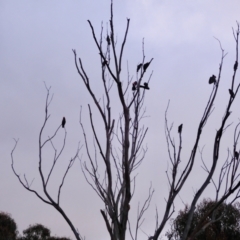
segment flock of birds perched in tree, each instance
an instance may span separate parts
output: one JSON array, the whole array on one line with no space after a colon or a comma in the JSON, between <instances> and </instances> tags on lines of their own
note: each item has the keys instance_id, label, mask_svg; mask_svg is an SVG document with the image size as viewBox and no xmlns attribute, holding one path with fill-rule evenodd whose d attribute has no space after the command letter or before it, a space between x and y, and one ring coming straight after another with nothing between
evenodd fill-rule
<instances>
[{"instance_id":1,"label":"flock of birds perched in tree","mask_svg":"<svg viewBox=\"0 0 240 240\"><path fill-rule=\"evenodd\" d=\"M209 84L216 84L217 80L216 81L216 77L217 76L213 75L209 78ZM233 69L235 73L238 67L238 61L235 61L233 68ZM232 89L229 89L229 93L232 99L233 97L234 99L235 95ZM181 134L183 125L182 123L181 125L179 125L178 129L178 133ZM238 161L239 158L239 152L235 151L234 156ZM142 66L140 63L137 67L137 72L141 67Z\"/></svg>"},{"instance_id":2,"label":"flock of birds perched in tree","mask_svg":"<svg viewBox=\"0 0 240 240\"><path fill-rule=\"evenodd\" d=\"M144 73L145 72L151 63L153 59L153 58L148 62L143 64L143 63L138 64L137 67L137 71L138 73L140 69L142 69ZM150 89L147 82L143 82L145 83L143 85L139 85L139 88L144 88L142 89L148 90ZM138 86L138 82L136 80L134 83L133 81L132 87L132 91L133 91L137 90ZM111 44L111 40L109 36L110 35L107 35L106 40L108 46L112 45ZM102 67L105 67L108 63L108 61L104 58L102 62ZM63 125L62 125L63 127L65 126Z\"/></svg>"},{"instance_id":3,"label":"flock of birds perched in tree","mask_svg":"<svg viewBox=\"0 0 240 240\"><path fill-rule=\"evenodd\" d=\"M144 64L141 63L137 65L137 73L142 67L144 73L149 66L153 59L153 57L150 61Z\"/></svg>"},{"instance_id":4,"label":"flock of birds perched in tree","mask_svg":"<svg viewBox=\"0 0 240 240\"><path fill-rule=\"evenodd\" d=\"M209 84L213 84L212 83L216 84L217 80L216 81L216 77L217 76L213 75L209 78ZM234 71L235 73L238 67L238 61L235 61L233 69L234 69ZM232 99L233 97L234 99L235 95L232 89L229 89L229 93Z\"/></svg>"},{"instance_id":5,"label":"flock of birds perched in tree","mask_svg":"<svg viewBox=\"0 0 240 240\"><path fill-rule=\"evenodd\" d=\"M139 86L141 88L148 90L150 89L147 82L144 82L144 84ZM138 84L138 83L136 80L134 83L133 81L132 87L132 91L133 91L137 90Z\"/></svg>"},{"instance_id":6,"label":"flock of birds perched in tree","mask_svg":"<svg viewBox=\"0 0 240 240\"><path fill-rule=\"evenodd\" d=\"M153 59L153 58L148 62L143 64L143 63L138 64L136 69L137 73L138 73L140 69L142 69L144 73L145 72L149 66ZM217 82L216 77L217 76L213 75L209 78L209 84L216 84ZM139 85L139 88L144 88L142 89L148 90L150 89L147 82L143 82L145 83L143 85ZM138 83L136 80L132 85L132 91L136 91L138 87ZM61 124L62 128L65 128L66 120L66 119L64 116ZM181 134L182 132L183 124L180 124L178 127L178 133ZM106 39L108 46L111 45L111 41L109 36L108 34ZM238 67L238 61L235 61L234 68L233 66L234 71L235 73ZM235 95L232 89L229 89L229 93L232 99ZM234 156L238 161L239 157L239 152L235 151L234 154ZM104 66L109 63L105 60L102 63L103 68Z\"/></svg>"},{"instance_id":7,"label":"flock of birds perched in tree","mask_svg":"<svg viewBox=\"0 0 240 240\"><path fill-rule=\"evenodd\" d=\"M144 73L146 71L153 59L153 57L150 61L144 64L141 63L137 65L137 70L135 71L139 72L140 69L142 69ZM146 83L145 81L143 85L139 85L139 88L142 88L146 90L150 90L150 89L147 82ZM134 83L133 81L132 87L132 91L133 91L137 90L138 86L138 82L136 80Z\"/></svg>"}]
</instances>

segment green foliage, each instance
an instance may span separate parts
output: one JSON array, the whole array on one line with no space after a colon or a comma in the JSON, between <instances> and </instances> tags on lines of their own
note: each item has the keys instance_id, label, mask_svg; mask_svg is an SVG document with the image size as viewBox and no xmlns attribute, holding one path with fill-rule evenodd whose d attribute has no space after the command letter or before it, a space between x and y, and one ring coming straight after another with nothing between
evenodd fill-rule
<instances>
[{"instance_id":1,"label":"green foliage","mask_svg":"<svg viewBox=\"0 0 240 240\"><path fill-rule=\"evenodd\" d=\"M22 239L27 240L45 240L49 239L50 235L50 230L47 228L40 224L36 224L34 225L30 225L27 229L23 231L23 235Z\"/></svg>"},{"instance_id":2,"label":"green foliage","mask_svg":"<svg viewBox=\"0 0 240 240\"><path fill-rule=\"evenodd\" d=\"M18 233L17 228L17 226L14 219L12 219L10 214L4 212L0 212L0 240L72 240L70 239L65 237L61 237L51 236L51 231L47 228L44 226L40 224L31 225L26 229L23 231L23 235L17 237Z\"/></svg>"},{"instance_id":3,"label":"green foliage","mask_svg":"<svg viewBox=\"0 0 240 240\"><path fill-rule=\"evenodd\" d=\"M49 229L44 226L40 224L34 224L36 225L31 225L26 229L23 232L23 236L18 240L71 240L71 239L63 237L56 237L50 236L51 232L50 229Z\"/></svg>"},{"instance_id":4,"label":"green foliage","mask_svg":"<svg viewBox=\"0 0 240 240\"><path fill-rule=\"evenodd\" d=\"M17 236L17 226L14 220L14 219L11 218L10 214L2 212L0 212L0 240L15 240Z\"/></svg>"},{"instance_id":5,"label":"green foliage","mask_svg":"<svg viewBox=\"0 0 240 240\"><path fill-rule=\"evenodd\" d=\"M214 216L218 221L213 222L206 228L201 230L201 231L193 240L211 240L215 239L222 240L233 240L240 239L240 203L231 204L227 204L223 203L216 211ZM185 206L185 209L180 211L176 219L172 220L171 229L166 234L169 240L179 240L184 230L188 216L189 206ZM206 212L214 206L215 202L209 199L205 199L197 206L193 216L193 220L191 225L189 234L191 234L199 222ZM213 216L209 216L204 222L204 226L205 225L211 222Z\"/></svg>"}]
</instances>

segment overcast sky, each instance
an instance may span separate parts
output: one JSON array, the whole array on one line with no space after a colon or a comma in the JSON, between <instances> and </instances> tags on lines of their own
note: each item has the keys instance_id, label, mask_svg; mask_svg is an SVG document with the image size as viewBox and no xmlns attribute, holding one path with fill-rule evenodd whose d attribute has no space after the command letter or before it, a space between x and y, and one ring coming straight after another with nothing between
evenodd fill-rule
<instances>
[{"instance_id":1,"label":"overcast sky","mask_svg":"<svg viewBox=\"0 0 240 240\"><path fill-rule=\"evenodd\" d=\"M44 107L46 96L45 82L55 96L49 109L51 116L44 137L50 135L59 125L63 116L67 117L67 147L54 175L51 187L52 193L56 194L55 188L70 158L75 154L79 142L84 143L79 121L80 106L83 106L83 120L88 128L87 104L92 103L75 68L72 49L76 49L77 53L82 59L86 70L91 78L91 82L98 94L100 81L98 73L100 68L99 55L93 40L87 20L90 19L99 37L102 21L105 28L104 34L109 20L110 0L50 0L33 1L25 0L0 0L0 94L1 98L0 105L0 210L12 214L20 232L31 224L40 223L50 228L53 235L74 237L69 227L57 211L39 200L36 196L24 189L12 173L10 153L14 145L13 138L20 139L14 156L16 169L21 176L25 173L30 182L35 177L32 188L41 189L37 170L38 164L38 135L44 119ZM183 157L189 157L196 134L196 130L212 87L208 83L208 78L213 74L217 75L221 54L219 44L214 37L218 38L228 55L225 59L221 84L213 113L204 132L200 147L206 145L204 155L206 161L211 159L214 134L219 125L225 109L235 56L235 48L232 27L236 28L236 20L240 21L240 0L194 0L171 1L153 0L114 0L115 31L120 45L126 26L126 19L130 17L130 27L122 66L126 69L128 61L130 75L135 77L136 66L142 59L142 41L144 37L146 61L155 58L147 71L148 77L153 70L149 91L146 96L147 117L143 123L149 128L144 144L148 146L148 152L143 163L137 171L138 175L136 193L131 205L131 219L135 219L138 202L143 202L148 192L151 181L156 192L142 228L147 234L152 234L155 227L155 207L158 206L160 219L164 208L168 189L165 172L168 166L168 158L164 132L164 113L169 99L171 100L169 112L169 122L174 122L176 133L178 124L183 123ZM76 161L67 178L62 195L62 206L82 235L89 239L106 239L108 235L99 210L105 207L83 178L79 162ZM202 168L199 155L194 172L180 195L184 202L188 203L206 175ZM232 146L234 123L226 134L222 145L221 160L224 161L227 155L227 148ZM229 120L236 124L240 116L238 96L233 107L234 112ZM205 197L213 197L213 187L209 186L204 194ZM176 212L184 206L178 197L176 204ZM46 152L45 162L51 161L51 152ZM84 147L81 152L82 158L87 157ZM145 235L141 234L139 239L147 239ZM63 129L59 135L59 140L64 134ZM90 141L93 136L89 133ZM101 124L96 120L96 125Z\"/></svg>"}]
</instances>

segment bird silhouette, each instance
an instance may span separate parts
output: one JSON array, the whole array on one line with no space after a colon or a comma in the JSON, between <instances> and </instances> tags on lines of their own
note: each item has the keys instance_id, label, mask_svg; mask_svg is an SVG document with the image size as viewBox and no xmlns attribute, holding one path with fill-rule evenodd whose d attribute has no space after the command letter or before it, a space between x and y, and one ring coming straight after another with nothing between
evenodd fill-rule
<instances>
[{"instance_id":1,"label":"bird silhouette","mask_svg":"<svg viewBox=\"0 0 240 240\"><path fill-rule=\"evenodd\" d=\"M146 90L147 88L149 90L150 89L147 82L144 82L144 86Z\"/></svg>"},{"instance_id":2,"label":"bird silhouette","mask_svg":"<svg viewBox=\"0 0 240 240\"><path fill-rule=\"evenodd\" d=\"M234 155L237 160L239 159L239 154L236 150Z\"/></svg>"},{"instance_id":3,"label":"bird silhouette","mask_svg":"<svg viewBox=\"0 0 240 240\"><path fill-rule=\"evenodd\" d=\"M217 76L213 75L209 78L209 84L210 84L214 83L215 85L216 81L216 77Z\"/></svg>"},{"instance_id":4,"label":"bird silhouette","mask_svg":"<svg viewBox=\"0 0 240 240\"><path fill-rule=\"evenodd\" d=\"M67 118L63 117L62 122L61 126L62 124L62 128L64 128L66 123L66 119Z\"/></svg>"},{"instance_id":5,"label":"bird silhouette","mask_svg":"<svg viewBox=\"0 0 240 240\"><path fill-rule=\"evenodd\" d=\"M145 89L148 90L150 89L147 82L144 82L144 85L140 85L140 87Z\"/></svg>"},{"instance_id":6,"label":"bird silhouette","mask_svg":"<svg viewBox=\"0 0 240 240\"><path fill-rule=\"evenodd\" d=\"M137 88L136 89L137 85L137 81L135 81L134 83L133 81L132 87L132 91L135 91Z\"/></svg>"},{"instance_id":7,"label":"bird silhouette","mask_svg":"<svg viewBox=\"0 0 240 240\"><path fill-rule=\"evenodd\" d=\"M230 89L229 88L229 93L232 99L233 97L234 99L234 94L232 90Z\"/></svg>"},{"instance_id":8,"label":"bird silhouette","mask_svg":"<svg viewBox=\"0 0 240 240\"><path fill-rule=\"evenodd\" d=\"M225 117L228 118L232 112L230 111L227 112Z\"/></svg>"},{"instance_id":9,"label":"bird silhouette","mask_svg":"<svg viewBox=\"0 0 240 240\"><path fill-rule=\"evenodd\" d=\"M182 124L180 125L179 125L178 129L178 133L181 133L182 131L183 124Z\"/></svg>"},{"instance_id":10,"label":"bird silhouette","mask_svg":"<svg viewBox=\"0 0 240 240\"><path fill-rule=\"evenodd\" d=\"M105 59L102 63L102 67L103 67L108 64L108 61L106 60Z\"/></svg>"},{"instance_id":11,"label":"bird silhouette","mask_svg":"<svg viewBox=\"0 0 240 240\"><path fill-rule=\"evenodd\" d=\"M234 71L236 71L238 67L238 61L235 61L234 67Z\"/></svg>"},{"instance_id":12,"label":"bird silhouette","mask_svg":"<svg viewBox=\"0 0 240 240\"><path fill-rule=\"evenodd\" d=\"M151 60L143 65L143 71L145 72L148 67L152 61L154 59L152 58Z\"/></svg>"},{"instance_id":13,"label":"bird silhouette","mask_svg":"<svg viewBox=\"0 0 240 240\"><path fill-rule=\"evenodd\" d=\"M108 34L106 40L108 45L112 44L111 43L109 35Z\"/></svg>"},{"instance_id":14,"label":"bird silhouette","mask_svg":"<svg viewBox=\"0 0 240 240\"><path fill-rule=\"evenodd\" d=\"M141 64L138 64L137 67L137 73L139 71L142 66L142 62Z\"/></svg>"}]
</instances>

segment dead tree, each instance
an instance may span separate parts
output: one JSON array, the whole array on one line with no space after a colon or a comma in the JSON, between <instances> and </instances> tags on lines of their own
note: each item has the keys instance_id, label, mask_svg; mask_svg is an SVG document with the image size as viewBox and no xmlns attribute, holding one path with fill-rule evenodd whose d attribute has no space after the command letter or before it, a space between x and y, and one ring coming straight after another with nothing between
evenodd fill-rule
<instances>
[{"instance_id":1,"label":"dead tree","mask_svg":"<svg viewBox=\"0 0 240 240\"><path fill-rule=\"evenodd\" d=\"M88 162L81 159L83 173L87 181L105 204L105 209L100 210L110 236L111 240L124 240L128 227L130 204L134 192L135 184L135 177L132 172L141 164L147 150L142 144L148 129L141 125L141 121L145 114L144 103L144 99L147 93L144 89L140 88L142 81L152 60L146 66L143 42L143 54L142 65L147 67L141 70L135 81L134 89L131 89L132 82L129 76L126 82L122 77L122 63L124 49L129 29L130 19L127 19L127 24L124 36L118 53L113 18L113 5L111 2L111 15L109 23L110 33L107 33L107 37L103 37L103 27L101 30L100 39L98 42L92 22L88 21L95 44L100 55L101 74L103 89L102 101L99 101L92 87L90 78L83 65L82 59L77 57L77 52L73 50L77 70L83 82L93 101L94 105L88 105L89 118L95 142L94 146L95 148L94 152L100 152L100 161L97 156L92 156L87 137L82 119L82 111L80 115L80 122L85 141L88 158ZM137 224L134 235L130 229L130 234L132 239L136 239L138 230L141 225L141 221L143 214L148 207L152 197L153 191L150 186L147 200L139 210L137 218ZM93 107L97 109L101 118L105 132L104 138L97 134L97 126L94 124ZM116 108L117 103L119 106L119 118L117 115L117 120L113 117L112 110ZM98 165L101 160L104 164L104 172L101 176ZM115 90L116 92L114 100L112 98L110 93ZM146 83L149 91L148 84L151 78L151 74Z\"/></svg>"},{"instance_id":2,"label":"dead tree","mask_svg":"<svg viewBox=\"0 0 240 240\"><path fill-rule=\"evenodd\" d=\"M53 134L44 140L43 137L43 133L47 124L48 120L50 117L49 110L49 106L52 100L53 95L50 97L50 88L45 85L47 92L45 107L45 114L44 121L39 134L38 149L39 153L38 164L38 171L40 176L41 182L43 189L43 193L39 193L40 191L35 190L32 186L33 179L30 183L25 173L22 178L17 172L14 165L14 152L18 144L18 140L15 140L15 144L13 149L11 153L11 158L12 162L11 165L13 172L18 179L22 186L27 190L33 193L41 200L45 203L50 205L56 209L62 216L68 224L75 236L77 240L83 240L77 229L72 222L69 217L61 206L60 204L61 192L63 186L67 175L70 169L73 165L77 157L80 150L79 146L75 155L71 158L59 185L57 193L57 197L52 195L47 188L48 188L51 177L55 167L61 156L65 147L66 140L67 134L65 127L64 129L65 133L64 137L62 141L62 146L60 150L57 149L54 144L54 140L57 136L58 133L66 123L65 116L62 121L59 121L59 125ZM52 164L48 172L44 172L42 167L44 159L43 156L44 147L45 147L50 144L54 152L54 156L53 159Z\"/></svg>"},{"instance_id":3,"label":"dead tree","mask_svg":"<svg viewBox=\"0 0 240 240\"><path fill-rule=\"evenodd\" d=\"M145 113L144 100L150 89L149 84L152 74L147 75L153 59L145 61L144 41L142 45L142 61L134 66L136 73L136 78L133 82L128 73L128 79L124 81L122 75L123 55L129 28L130 19L128 19L123 39L118 50L113 18L113 3L111 3L111 14L109 24L110 33L103 34L103 26L101 30L100 39L98 40L92 23L88 21L99 56L101 71L101 80L103 88L100 100L98 95L99 91L94 91L94 86L81 58L77 57L77 51L73 50L76 69L93 103L88 105L88 115L94 141L93 151L88 141L89 132L86 134L81 107L80 120L88 160L79 157L80 146L77 152L71 159L58 189L57 201L49 193L47 187L53 170L64 148L66 136L65 121L59 126L53 135L46 140L42 140L42 134L49 118L48 109L50 103L49 96L50 89L47 87L47 97L45 109L45 119L39 135L39 172L42 182L44 197L32 188L26 177L22 178L15 169L13 154L17 144L17 140L12 151L12 170L24 188L33 193L44 202L54 207L63 217L71 228L77 240L83 239L65 212L60 205L61 190L65 179L76 158L80 159L82 170L86 180L100 198L104 204L105 208L100 210L111 240L125 240L128 229L132 240L136 240L138 236L138 231L141 227L143 214L148 209L154 191L150 185L147 199L138 210L137 221L134 232L129 221L129 212L131 208L131 201L134 193L136 181L134 170L139 167L145 156L148 147L142 146L148 129L141 123ZM235 193L234 202L239 196L240 181L238 180L239 152L237 145L240 133L238 124L235 131L233 150L223 166L219 176L218 184L215 184L216 190L216 204L202 219L194 232L189 235L189 229L196 204L206 187L212 180L217 164L219 165L219 149L223 134L228 126L227 121L231 113L231 108L239 89L240 83L235 87L235 78L238 65L238 48L239 26L234 34L236 45L236 56L229 99L221 124L216 133L213 152L212 165L210 169L205 166L208 175L193 198L190 208L186 227L181 240L192 239L207 225L206 218L215 211L222 202ZM184 128L182 124L178 127L179 145L175 144L172 135L173 126L168 126L167 109L165 116L165 132L170 162L172 167L171 173L167 173L170 188L165 210L162 220L159 224L157 217L156 230L148 239L157 240L166 224L174 211L174 201L192 172L202 132L213 110L213 106L218 92L224 58L226 55L221 47L222 53L218 76L213 75L209 82L213 88L200 121L195 142L191 150L189 158L182 173L178 173L181 161L182 135ZM43 173L42 164L43 160L42 155L43 147L50 143L55 152L51 169L47 174ZM65 131L65 135L62 148L59 153L52 142L60 129ZM101 130L104 129L104 136L98 134L98 126L94 122L95 118L95 109L101 118L96 120L102 123ZM220 189L224 185L226 189L220 197ZM113 109L119 109L117 118L113 113ZM101 173L100 162L104 164L104 169Z\"/></svg>"},{"instance_id":4,"label":"dead tree","mask_svg":"<svg viewBox=\"0 0 240 240\"><path fill-rule=\"evenodd\" d=\"M79 147L76 154L70 161L69 165L59 187L57 201L51 196L47 189L48 183L55 165L65 146L66 133L65 126L66 120L64 116L61 124L53 135L46 140L42 142L42 134L49 117L48 108L51 101L49 98L49 90L47 87L47 99L45 109L45 120L39 135L39 173L41 177L44 193L46 198L42 197L38 192L32 189L25 176L23 180L17 172L14 167L13 153L17 144L17 140L12 153L12 170L22 185L28 190L36 194L42 201L53 206L56 210L60 212L71 228L77 240L83 239L63 210L60 206L60 195L63 184L68 171L72 166L76 158L80 159L83 173L87 181L104 203L106 209L101 209L100 212L106 225L111 240L125 240L126 233L128 229L132 239L137 239L138 230L141 227L143 214L148 208L154 191L150 185L149 189L148 196L142 206L138 208L135 230L131 229L129 219L130 203L134 193L136 181L134 174L134 170L139 167L145 156L147 148L142 145L148 129L143 126L141 122L145 115L144 100L148 90L150 89L148 85L152 74L149 74L147 79L144 80L144 89L141 84L150 67L152 61L145 63L144 46L144 41L142 44L142 50L143 56L141 64L144 66L137 74L135 82L137 82L135 91L131 90L132 80L129 76L125 82L122 77L122 68L123 54L129 27L130 19L127 19L127 27L118 53L113 18L113 5L111 2L111 15L109 23L110 31L106 36L103 36L103 27L101 31L100 40L98 41L93 27L90 21L88 21L95 44L100 55L101 76L100 80L103 86L102 101L99 101L92 87L90 77L85 70L81 58L78 58L75 50L73 50L76 68L80 77L93 101L92 105L88 104L89 118L90 124L94 138L94 144L93 157L87 138L90 135L85 132L85 128L82 119L82 108L80 115L80 121L88 159L87 161L78 158ZM45 178L42 168L42 150L47 143L51 144L56 154L50 171ZM62 149L58 154L53 144L53 140L61 128L65 131L65 136ZM98 125L94 124L93 108L97 110L101 119L105 133L104 137L98 135ZM99 169L99 160L104 164L104 171L102 175ZM117 118L113 117L112 110L119 108ZM114 101L110 93L116 89ZM99 156L95 153L100 152Z\"/></svg>"},{"instance_id":5,"label":"dead tree","mask_svg":"<svg viewBox=\"0 0 240 240\"><path fill-rule=\"evenodd\" d=\"M238 43L240 30L237 22L237 29L233 33L236 44L236 59L233 70L233 74L230 88L231 92L221 123L215 135L213 151L212 162L210 169L204 164L204 170L208 173L206 178L194 196L188 213L188 217L184 232L180 239L183 240L193 240L196 235L203 229L207 227L211 222L207 221L207 217L211 215L212 217L212 221L215 221L214 214L218 207L231 196L235 193L233 202L240 197L239 161L238 163L239 150L237 149L237 145L240 133L239 124L237 125L235 130L233 148L230 156L223 165L219 176L218 185L213 180L213 175L215 172L217 165L220 165L219 158L219 150L224 131L228 128L229 125L227 121L231 113L231 108L239 89L240 83L237 83L235 78L237 69L238 55ZM169 126L167 119L167 109L165 115L165 132L170 162L172 167L170 175L167 171L167 176L170 188L169 194L167 200L165 212L161 222L156 228L154 235L149 238L150 239L157 240L161 233L166 223L172 215L175 210L174 205L174 201L176 197L180 192L183 186L186 182L193 168L202 133L213 110L213 106L217 95L220 83L223 64L223 61L226 55L219 41L222 54L219 69L218 77L214 83L213 88L200 121L198 128L195 142L191 150L189 159L183 169L182 173L179 173L179 168L181 161L182 139L182 125L178 126L179 144L177 147L172 136L173 125ZM210 182L213 181L216 191L216 197L214 206L203 216L195 230L189 235L189 231L194 211L198 200ZM225 188L221 196L219 196L221 187Z\"/></svg>"}]
</instances>

